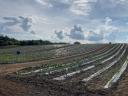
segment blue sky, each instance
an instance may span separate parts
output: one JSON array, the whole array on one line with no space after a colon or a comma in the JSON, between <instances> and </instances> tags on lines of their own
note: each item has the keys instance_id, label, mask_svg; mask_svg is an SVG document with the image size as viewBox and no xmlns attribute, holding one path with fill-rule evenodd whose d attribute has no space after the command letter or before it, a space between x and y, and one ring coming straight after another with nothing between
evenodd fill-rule
<instances>
[{"instance_id":1,"label":"blue sky","mask_svg":"<svg viewBox=\"0 0 128 96\"><path fill-rule=\"evenodd\" d=\"M128 0L0 0L0 34L7 35L11 37L13 37L17 39L38 39L49 40L57 42L70 42L79 41L83 43L92 43L113 42L123 42L128 43Z\"/></svg>"}]
</instances>

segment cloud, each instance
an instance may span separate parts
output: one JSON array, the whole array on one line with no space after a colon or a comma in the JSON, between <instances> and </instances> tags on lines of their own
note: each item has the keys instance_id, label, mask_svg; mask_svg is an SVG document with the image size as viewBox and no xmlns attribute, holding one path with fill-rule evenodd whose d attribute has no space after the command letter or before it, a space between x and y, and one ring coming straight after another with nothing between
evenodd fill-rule
<instances>
[{"instance_id":1,"label":"cloud","mask_svg":"<svg viewBox=\"0 0 128 96\"><path fill-rule=\"evenodd\" d=\"M58 39L62 40L63 38L64 40L64 32L62 31L58 31L60 32L55 31L55 33Z\"/></svg>"},{"instance_id":2,"label":"cloud","mask_svg":"<svg viewBox=\"0 0 128 96\"><path fill-rule=\"evenodd\" d=\"M84 40L85 38L84 33L81 26L79 25L74 25L74 27L70 30L69 34L67 34L68 37L72 39L79 40Z\"/></svg>"},{"instance_id":3,"label":"cloud","mask_svg":"<svg viewBox=\"0 0 128 96\"><path fill-rule=\"evenodd\" d=\"M48 0L35 0L35 1L45 7L53 7L52 4L49 3Z\"/></svg>"},{"instance_id":4,"label":"cloud","mask_svg":"<svg viewBox=\"0 0 128 96\"><path fill-rule=\"evenodd\" d=\"M77 15L85 15L86 16L87 14L88 16L92 8L92 4L96 2L98 0L74 0L72 5L71 6L70 10L72 10L70 11Z\"/></svg>"},{"instance_id":5,"label":"cloud","mask_svg":"<svg viewBox=\"0 0 128 96\"><path fill-rule=\"evenodd\" d=\"M3 17L0 21L0 33L4 35L7 35L12 37L16 37L17 39L17 36L20 36L19 33L23 34L21 33L23 33L25 37L28 37L24 34L26 33L27 34L29 38L34 37L35 34L36 36L36 32L32 29L32 25L33 23L31 18L27 17L20 16L16 17L18 16L14 17L8 17L10 16L6 17ZM28 35L29 34L31 35ZM13 35L15 36L12 36Z\"/></svg>"},{"instance_id":6,"label":"cloud","mask_svg":"<svg viewBox=\"0 0 128 96\"><path fill-rule=\"evenodd\" d=\"M116 26L112 24L114 23L113 22L112 18L108 17L106 17L102 20L103 22L96 23L98 24L96 25L91 29L88 30L94 30L92 31L87 32L88 36L87 34L87 39L90 41L110 41L107 39L110 39L110 38L107 37L110 36L113 32L115 35L117 31L118 33L120 29ZM114 34L112 39L111 37L111 42L112 41L116 40L115 39L115 38Z\"/></svg>"},{"instance_id":7,"label":"cloud","mask_svg":"<svg viewBox=\"0 0 128 96\"><path fill-rule=\"evenodd\" d=\"M37 24L39 23L44 24L49 24L47 25L52 24L54 24L50 21L49 20L48 18L43 16L39 16L33 15L34 16L29 16L29 17L32 21L32 23L36 25Z\"/></svg>"},{"instance_id":8,"label":"cloud","mask_svg":"<svg viewBox=\"0 0 128 96\"><path fill-rule=\"evenodd\" d=\"M46 4L48 3L43 0L37 0L35 1L43 5L48 5Z\"/></svg>"},{"instance_id":9,"label":"cloud","mask_svg":"<svg viewBox=\"0 0 128 96\"><path fill-rule=\"evenodd\" d=\"M111 24L112 20L110 17L106 17L105 20L105 25L107 25Z\"/></svg>"},{"instance_id":10,"label":"cloud","mask_svg":"<svg viewBox=\"0 0 128 96\"><path fill-rule=\"evenodd\" d=\"M113 32L114 32L114 33L119 31L120 29L112 24L113 22L113 21L110 17L106 17L105 19L105 23L99 27L99 31L103 33L105 36L104 38L109 35ZM114 40L114 37L113 38Z\"/></svg>"},{"instance_id":11,"label":"cloud","mask_svg":"<svg viewBox=\"0 0 128 96\"><path fill-rule=\"evenodd\" d=\"M93 22L91 23L93 27L85 28L85 29L81 27L83 26L78 25L74 25L73 28L72 28L68 30L58 32L58 33L56 32L58 38L62 40L63 37L63 39L66 38L66 35L69 39L74 40L80 40L87 41L85 40L93 42L97 42L110 41L107 39L111 39L112 41L115 41L114 34L113 36L113 40L111 38L108 38L112 33L117 34L115 33L119 31L119 28L113 25L113 21L112 18L108 17L106 17L101 21L103 22L96 23L95 19L94 22ZM95 25L93 25L93 23L97 24ZM91 30L93 31L90 31Z\"/></svg>"},{"instance_id":12,"label":"cloud","mask_svg":"<svg viewBox=\"0 0 128 96\"><path fill-rule=\"evenodd\" d=\"M0 31L4 31L4 29L9 29L7 28L12 27L16 26L22 28L20 29L24 29L22 30L28 32L31 30L32 24L32 19L28 17L18 16L20 17L3 17L3 21L5 22L0 22L0 28L1 30Z\"/></svg>"},{"instance_id":13,"label":"cloud","mask_svg":"<svg viewBox=\"0 0 128 96\"><path fill-rule=\"evenodd\" d=\"M12 26L17 24L20 23L18 19L19 18L13 17L4 17L2 18L7 21L4 23L3 24L7 26Z\"/></svg>"},{"instance_id":14,"label":"cloud","mask_svg":"<svg viewBox=\"0 0 128 96\"><path fill-rule=\"evenodd\" d=\"M32 19L28 17L24 17L20 16L19 17L21 20L21 24L20 25L24 31L29 31L32 25Z\"/></svg>"},{"instance_id":15,"label":"cloud","mask_svg":"<svg viewBox=\"0 0 128 96\"><path fill-rule=\"evenodd\" d=\"M111 32L107 37L106 35L106 39L110 42L112 41L115 42L121 42L125 43L128 42L128 32Z\"/></svg>"},{"instance_id":16,"label":"cloud","mask_svg":"<svg viewBox=\"0 0 128 96\"><path fill-rule=\"evenodd\" d=\"M61 40L67 37L70 39L75 40L84 40L85 39L84 32L82 29L83 28L79 25L74 25L73 28L69 29L71 28L65 28L68 30L63 29L63 30L56 32L58 31L55 31L56 37L60 39Z\"/></svg>"},{"instance_id":17,"label":"cloud","mask_svg":"<svg viewBox=\"0 0 128 96\"><path fill-rule=\"evenodd\" d=\"M124 17L128 16L128 12L127 14L128 8L128 1L126 0L33 0L36 1L38 4L43 5L39 8L39 5L38 7L40 10L41 11L45 12L47 15L52 13L52 15L56 15L60 14L59 15L63 14L65 17L65 15L69 17L69 15L74 15L74 16L78 15L79 17L79 15L92 17L93 18L103 18L108 16L113 17ZM53 13L53 10L57 10L55 11ZM51 7L48 7L49 6ZM105 14L102 14L103 13Z\"/></svg>"},{"instance_id":18,"label":"cloud","mask_svg":"<svg viewBox=\"0 0 128 96\"><path fill-rule=\"evenodd\" d=\"M34 29L30 28L32 27L32 21L29 17L25 17L20 16L16 17L3 17L0 21L0 34L5 35L9 35L7 36L15 38L19 40L23 40L23 39L25 40L33 39L37 39L41 38L37 35L36 36L36 32L32 30Z\"/></svg>"},{"instance_id":19,"label":"cloud","mask_svg":"<svg viewBox=\"0 0 128 96\"><path fill-rule=\"evenodd\" d=\"M128 1L126 0L97 0L97 3L96 1L92 7L92 9L89 16L92 18L104 18L108 16L114 18L126 18L128 15L127 10L128 12Z\"/></svg>"},{"instance_id":20,"label":"cloud","mask_svg":"<svg viewBox=\"0 0 128 96\"><path fill-rule=\"evenodd\" d=\"M89 31L88 34L87 38L89 41L93 41L100 42L98 41L103 42L128 42L128 38L127 40L128 36L128 31L127 33L128 29L128 28L124 27L126 26L121 27L123 26L118 26L114 25L115 23L115 22L112 18L108 17L105 17L103 20L103 22L97 23L97 27L96 25L94 29L93 27L93 31ZM90 30L92 30L91 28Z\"/></svg>"},{"instance_id":21,"label":"cloud","mask_svg":"<svg viewBox=\"0 0 128 96\"><path fill-rule=\"evenodd\" d=\"M13 0L9 0L3 1L5 0L0 0L0 32L6 33L13 32L11 33L16 32L15 33L15 37L21 35L16 35L16 33L22 32L32 34L38 35L43 38L41 39L46 39L53 40L49 37L56 35L61 41L66 40L70 40L66 42L69 42L73 40L79 40L83 41L88 40L95 41L99 42L104 40L113 41L118 41L118 40L113 38L120 38L120 36L126 38L126 32L128 32L127 21L128 23L128 0ZM78 24L82 25L81 30L79 30L79 28L72 27L72 25L76 25ZM56 34L53 30L56 29L62 29L62 31L57 31L57 33ZM68 27L69 30L64 30L65 27ZM101 40L102 38L101 34L103 34L103 40ZM122 38L123 39L119 39L120 41L125 40Z\"/></svg>"},{"instance_id":22,"label":"cloud","mask_svg":"<svg viewBox=\"0 0 128 96\"><path fill-rule=\"evenodd\" d=\"M41 10L44 10L44 12L42 12L50 17L57 16L58 18L62 16L62 17L66 16L71 15L71 13L69 9L70 9L71 4L71 0L44 0L50 5L48 5L45 7L43 7L42 5ZM51 7L46 7L49 6Z\"/></svg>"},{"instance_id":23,"label":"cloud","mask_svg":"<svg viewBox=\"0 0 128 96\"><path fill-rule=\"evenodd\" d=\"M32 34L36 34L36 32L32 30L32 31L29 32Z\"/></svg>"},{"instance_id":24,"label":"cloud","mask_svg":"<svg viewBox=\"0 0 128 96\"><path fill-rule=\"evenodd\" d=\"M18 18L14 17L3 17L1 21L0 22L0 32L9 31L9 28L18 24L19 24L19 22Z\"/></svg>"},{"instance_id":25,"label":"cloud","mask_svg":"<svg viewBox=\"0 0 128 96\"><path fill-rule=\"evenodd\" d=\"M95 42L103 40L104 38L102 33L99 34L92 31L88 32L88 34L86 40L92 41L96 41Z\"/></svg>"}]
</instances>

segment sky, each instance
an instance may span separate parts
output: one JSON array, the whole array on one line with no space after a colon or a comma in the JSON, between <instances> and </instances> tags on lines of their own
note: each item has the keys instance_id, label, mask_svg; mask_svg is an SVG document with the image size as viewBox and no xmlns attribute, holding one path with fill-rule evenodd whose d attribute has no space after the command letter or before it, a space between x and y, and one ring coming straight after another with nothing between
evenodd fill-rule
<instances>
[{"instance_id":1,"label":"sky","mask_svg":"<svg viewBox=\"0 0 128 96\"><path fill-rule=\"evenodd\" d=\"M67 42L72 43L76 41L78 41L82 43L106 43L110 42L119 43L128 43L128 0L0 0L0 35L7 35L7 36L15 38L19 40L29 40L36 39L49 40L55 42Z\"/></svg>"}]
</instances>

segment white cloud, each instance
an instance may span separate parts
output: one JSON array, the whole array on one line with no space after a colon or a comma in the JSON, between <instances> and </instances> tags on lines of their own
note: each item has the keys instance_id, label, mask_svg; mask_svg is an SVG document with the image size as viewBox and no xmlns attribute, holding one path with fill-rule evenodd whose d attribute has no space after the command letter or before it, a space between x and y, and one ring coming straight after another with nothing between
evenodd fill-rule
<instances>
[{"instance_id":1,"label":"white cloud","mask_svg":"<svg viewBox=\"0 0 128 96\"><path fill-rule=\"evenodd\" d=\"M88 31L90 32L87 32L87 38L86 39L90 41L96 41L94 42L101 41L105 38L104 37L102 33L97 33L92 31Z\"/></svg>"},{"instance_id":2,"label":"white cloud","mask_svg":"<svg viewBox=\"0 0 128 96\"><path fill-rule=\"evenodd\" d=\"M113 20L109 17L106 17L105 20L105 25L109 25L112 21Z\"/></svg>"},{"instance_id":3,"label":"white cloud","mask_svg":"<svg viewBox=\"0 0 128 96\"><path fill-rule=\"evenodd\" d=\"M83 27L76 25L74 27L67 30L61 31L60 30L59 34L61 37L63 33L63 37L64 39L62 40L65 40L68 36L69 40L75 41L73 40L77 40L79 41L80 39L80 42L91 42L95 43L98 42L96 43L100 42L99 43L103 42L101 43L106 42L119 42L119 38L121 42L122 38L123 37L125 38L128 37L128 35L125 30L123 33L122 30L123 28L115 26L116 25L113 25L114 22L112 18L108 17L105 17L103 20L99 21L95 20L91 20L91 24L90 22L89 25L92 25L92 27ZM124 34L127 35L127 36L124 36L122 35ZM86 22L88 24L88 23L90 21ZM121 35L119 35L117 34L121 34ZM118 36L122 36L121 37L120 37ZM128 30L127 28L126 30Z\"/></svg>"},{"instance_id":4,"label":"white cloud","mask_svg":"<svg viewBox=\"0 0 128 96\"><path fill-rule=\"evenodd\" d=\"M72 41L73 39L76 40L80 39L79 37L85 38L94 37L94 36L98 38L102 37L100 34L103 34L103 38L104 37L102 41L109 40L109 39L113 40L111 38L107 38L112 34L114 37L114 33L116 37L120 36L115 34L121 34L120 31L123 34L128 35L124 32L128 32L127 21L128 23L128 0L4 0L0 0L0 18L5 17L4 19L0 20L0 27L1 31L0 32L12 32L17 31L14 33L19 33L23 31L28 31L29 33L39 35L42 39L49 40L55 40L55 38L50 38L55 35L54 29L63 29L68 26L68 30L63 30L64 39L61 40L67 40ZM81 28L83 32L72 30L75 28L70 28L74 25L78 25L76 24L80 24L84 27ZM86 41L86 39L81 39L81 42L82 41ZM22 19L17 16L22 16L23 18ZM62 34L60 34L61 38L62 38ZM60 33L62 32L56 31Z\"/></svg>"},{"instance_id":5,"label":"white cloud","mask_svg":"<svg viewBox=\"0 0 128 96\"><path fill-rule=\"evenodd\" d=\"M84 40L85 38L84 32L81 26L79 25L75 25L71 28L66 28L62 30L57 32L56 30L55 33L58 39L64 39L69 38L69 40L73 40L71 41L76 40Z\"/></svg>"},{"instance_id":6,"label":"white cloud","mask_svg":"<svg viewBox=\"0 0 128 96\"><path fill-rule=\"evenodd\" d=\"M12 34L10 33L14 34L15 33L16 34L24 32L25 34L25 32L31 34L32 30L33 31L32 27L33 23L32 19L28 17L18 16L20 17L3 17L2 21L0 23L0 32L4 34Z\"/></svg>"},{"instance_id":7,"label":"white cloud","mask_svg":"<svg viewBox=\"0 0 128 96\"><path fill-rule=\"evenodd\" d=\"M84 16L89 15L90 10L91 12L92 3L96 2L98 0L74 0L72 5L70 9L71 11L72 12L76 14L77 15L86 15Z\"/></svg>"},{"instance_id":8,"label":"white cloud","mask_svg":"<svg viewBox=\"0 0 128 96\"><path fill-rule=\"evenodd\" d=\"M31 18L33 22L34 25L35 23L35 25L40 23L45 24L49 24L47 25L52 24L54 24L50 21L49 21L47 17L41 16L33 15L28 17Z\"/></svg>"},{"instance_id":9,"label":"white cloud","mask_svg":"<svg viewBox=\"0 0 128 96\"><path fill-rule=\"evenodd\" d=\"M47 5L48 3L43 0L36 0L37 2L43 5Z\"/></svg>"},{"instance_id":10,"label":"white cloud","mask_svg":"<svg viewBox=\"0 0 128 96\"><path fill-rule=\"evenodd\" d=\"M61 40L65 38L64 32L62 30L60 31L55 30L56 37Z\"/></svg>"},{"instance_id":11,"label":"white cloud","mask_svg":"<svg viewBox=\"0 0 128 96\"><path fill-rule=\"evenodd\" d=\"M70 30L69 34L66 35L71 39L80 40L84 40L85 39L84 32L81 26L79 25L74 25L74 27Z\"/></svg>"},{"instance_id":12,"label":"white cloud","mask_svg":"<svg viewBox=\"0 0 128 96\"><path fill-rule=\"evenodd\" d=\"M119 30L119 28L113 25L112 24L113 21L112 20L110 17L106 17L105 20L105 24L103 25L101 25L100 30L102 32L104 32L105 36L111 34L113 32L118 32Z\"/></svg>"},{"instance_id":13,"label":"white cloud","mask_svg":"<svg viewBox=\"0 0 128 96\"><path fill-rule=\"evenodd\" d=\"M54 6L47 1L49 0L36 0L36 2L44 6L45 7L52 7Z\"/></svg>"}]
</instances>

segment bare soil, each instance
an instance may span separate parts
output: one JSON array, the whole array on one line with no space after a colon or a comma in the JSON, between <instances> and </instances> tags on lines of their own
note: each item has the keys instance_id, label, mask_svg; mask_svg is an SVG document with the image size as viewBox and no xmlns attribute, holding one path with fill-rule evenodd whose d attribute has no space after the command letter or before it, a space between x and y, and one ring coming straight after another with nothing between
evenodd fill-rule
<instances>
[{"instance_id":1,"label":"bare soil","mask_svg":"<svg viewBox=\"0 0 128 96\"><path fill-rule=\"evenodd\" d=\"M120 84L115 85L115 87L111 89L105 90L88 90L82 83L82 82L75 81L71 83L67 82L64 84L61 82L45 79L44 79L39 76L33 76L18 78L15 75L11 74L19 70L33 66L39 66L43 64L46 64L50 62L54 63L58 62L67 62L74 59L81 58L87 54L85 53L82 54L78 54L70 56L53 59L49 60L33 62L22 63L14 64L8 64L0 65L0 96L128 96L128 91L127 93L128 87L128 70L127 70L122 78L119 83ZM100 48L99 50L101 50ZM95 51L97 51L96 49Z\"/></svg>"}]
</instances>

